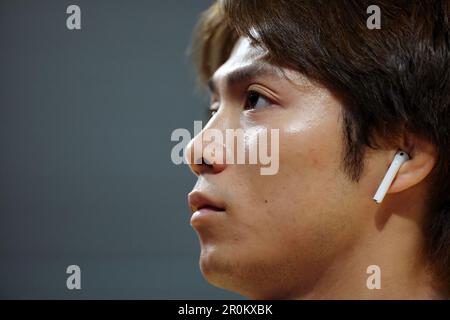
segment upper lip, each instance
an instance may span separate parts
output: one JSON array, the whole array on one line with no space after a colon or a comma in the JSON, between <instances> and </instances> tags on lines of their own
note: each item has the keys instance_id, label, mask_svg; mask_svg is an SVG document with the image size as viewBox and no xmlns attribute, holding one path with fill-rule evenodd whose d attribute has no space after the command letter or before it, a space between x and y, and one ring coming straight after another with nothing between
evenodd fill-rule
<instances>
[{"instance_id":1,"label":"upper lip","mask_svg":"<svg viewBox=\"0 0 450 320\"><path fill-rule=\"evenodd\" d=\"M194 190L188 194L188 202L192 212L195 212L203 208L210 208L219 211L223 211L224 209L224 205L219 201L199 191Z\"/></svg>"}]
</instances>

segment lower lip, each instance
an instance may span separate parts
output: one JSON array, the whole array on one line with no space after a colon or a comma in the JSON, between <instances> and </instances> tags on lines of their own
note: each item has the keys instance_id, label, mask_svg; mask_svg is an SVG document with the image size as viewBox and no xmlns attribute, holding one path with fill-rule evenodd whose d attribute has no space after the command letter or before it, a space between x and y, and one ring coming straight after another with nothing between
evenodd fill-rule
<instances>
[{"instance_id":1,"label":"lower lip","mask_svg":"<svg viewBox=\"0 0 450 320\"><path fill-rule=\"evenodd\" d=\"M203 208L193 213L190 220L191 224L206 220L211 217L213 217L224 213L225 211L220 210L216 210L208 208Z\"/></svg>"}]
</instances>

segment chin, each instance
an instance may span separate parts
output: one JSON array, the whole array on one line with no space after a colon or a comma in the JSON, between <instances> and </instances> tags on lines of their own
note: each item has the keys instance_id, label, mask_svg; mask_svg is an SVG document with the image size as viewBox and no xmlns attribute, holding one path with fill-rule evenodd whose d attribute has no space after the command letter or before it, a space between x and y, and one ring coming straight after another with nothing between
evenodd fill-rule
<instances>
[{"instance_id":1,"label":"chin","mask_svg":"<svg viewBox=\"0 0 450 320\"><path fill-rule=\"evenodd\" d=\"M241 294L243 294L242 290L242 281L240 280L241 276L242 261L236 253L228 244L225 248L215 245L202 246L199 262L200 269L203 276L210 284L216 287Z\"/></svg>"},{"instance_id":2,"label":"chin","mask_svg":"<svg viewBox=\"0 0 450 320\"><path fill-rule=\"evenodd\" d=\"M240 253L229 245L225 248L215 245L213 246L203 246L199 261L200 269L204 278L212 285L219 288L237 293L245 297L252 299L279 299L282 295L279 291L278 284L272 285L268 274L275 274L266 269L272 266L260 267L268 261L259 261L260 259L252 260L252 255L244 252Z\"/></svg>"},{"instance_id":3,"label":"chin","mask_svg":"<svg viewBox=\"0 0 450 320\"><path fill-rule=\"evenodd\" d=\"M216 245L203 245L201 251L199 262L200 269L204 277L211 283L215 285L218 280L232 273L232 269L233 262L231 261L231 257L227 257L226 253L222 250Z\"/></svg>"}]
</instances>

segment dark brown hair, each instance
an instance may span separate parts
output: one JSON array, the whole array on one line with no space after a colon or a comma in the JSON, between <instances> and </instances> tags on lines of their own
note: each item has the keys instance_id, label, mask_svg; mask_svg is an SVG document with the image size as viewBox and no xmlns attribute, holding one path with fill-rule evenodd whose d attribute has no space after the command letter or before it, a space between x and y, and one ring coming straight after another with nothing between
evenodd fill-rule
<instances>
[{"instance_id":1,"label":"dark brown hair","mask_svg":"<svg viewBox=\"0 0 450 320\"><path fill-rule=\"evenodd\" d=\"M322 0L226 0L215 3L200 19L193 43L193 53L201 81L206 81L220 65L226 61L237 38L241 35L250 37L255 43L268 49L271 61L277 65L292 68L319 82L340 98L344 105L343 118L344 122L345 152L343 156L343 165L351 180L358 181L364 169L365 147L376 149L380 147L379 141L393 141L406 132L412 133L430 142L437 148L438 160L430 176L432 184L427 200L429 209L424 226L427 256L446 288L450 290L450 22L450 0L390 0L367 1L363 0L328 1ZM365 23L369 15L365 11L373 3L381 8L381 29L370 30ZM254 38L253 28L259 36Z\"/></svg>"}]
</instances>

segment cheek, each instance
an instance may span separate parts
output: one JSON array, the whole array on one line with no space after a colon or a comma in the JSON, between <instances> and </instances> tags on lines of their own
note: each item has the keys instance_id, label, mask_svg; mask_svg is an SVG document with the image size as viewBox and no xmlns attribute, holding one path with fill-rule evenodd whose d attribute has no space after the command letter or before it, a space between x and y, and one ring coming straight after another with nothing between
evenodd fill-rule
<instances>
[{"instance_id":1,"label":"cheek","mask_svg":"<svg viewBox=\"0 0 450 320\"><path fill-rule=\"evenodd\" d=\"M284 130L280 136L280 169L281 175L284 179L289 181L291 186L295 186L313 190L316 194L320 194L321 189L311 188L314 186L320 186L325 188L330 179L334 180L339 172L341 154L342 150L341 133L337 125L331 121L323 119L313 123L309 122L306 126L302 121L298 124L291 124L288 128Z\"/></svg>"},{"instance_id":2,"label":"cheek","mask_svg":"<svg viewBox=\"0 0 450 320\"><path fill-rule=\"evenodd\" d=\"M286 116L283 129L280 133L280 184L286 186L291 190L290 197L301 203L323 201L324 197L332 191L343 177L341 172L342 134L339 113L339 106L323 105L312 105L308 108L297 110Z\"/></svg>"},{"instance_id":3,"label":"cheek","mask_svg":"<svg viewBox=\"0 0 450 320\"><path fill-rule=\"evenodd\" d=\"M258 166L240 166L241 177L246 176L241 189L246 196L245 202L240 202L240 212L247 212L246 216L242 217L254 234L259 231L269 233L286 234L286 230L305 227L309 222L311 226L318 220L324 222L328 221L319 218L316 213L328 211L342 200L348 181L341 170L342 134L338 106L323 105L307 110L295 110L273 118L269 128L280 128L279 135L279 172L275 175L264 176L260 174Z\"/></svg>"}]
</instances>

